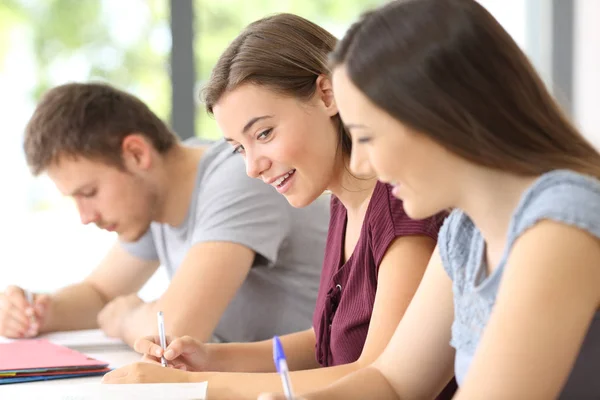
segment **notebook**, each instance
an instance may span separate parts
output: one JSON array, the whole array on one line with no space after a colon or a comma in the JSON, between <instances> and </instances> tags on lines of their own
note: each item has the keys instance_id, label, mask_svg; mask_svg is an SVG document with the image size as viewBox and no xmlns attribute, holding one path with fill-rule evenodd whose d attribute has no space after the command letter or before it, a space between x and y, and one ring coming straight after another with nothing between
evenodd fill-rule
<instances>
[{"instance_id":1,"label":"notebook","mask_svg":"<svg viewBox=\"0 0 600 400\"><path fill-rule=\"evenodd\" d=\"M60 373L52 373L36 375L37 374L29 374L21 375L21 374L9 377L0 377L0 385L4 385L20 383L24 383L42 381L46 381L62 379L86 377L101 376L110 371L108 368L94 371L82 371L75 373L65 374L64 372Z\"/></svg>"},{"instance_id":2,"label":"notebook","mask_svg":"<svg viewBox=\"0 0 600 400\"><path fill-rule=\"evenodd\" d=\"M74 370L87 368L88 369L100 369L108 367L108 363L91 358L77 351L58 345L52 343L44 339L34 339L30 340L22 340L0 344L0 373L9 373L13 372L20 373L45 372L56 370Z\"/></svg>"},{"instance_id":3,"label":"notebook","mask_svg":"<svg viewBox=\"0 0 600 400\"><path fill-rule=\"evenodd\" d=\"M54 344L44 339L33 339L31 340L21 340L0 344L0 385L4 386L9 384L90 376L101 376L110 370L107 363L86 356L74 350Z\"/></svg>"}]
</instances>

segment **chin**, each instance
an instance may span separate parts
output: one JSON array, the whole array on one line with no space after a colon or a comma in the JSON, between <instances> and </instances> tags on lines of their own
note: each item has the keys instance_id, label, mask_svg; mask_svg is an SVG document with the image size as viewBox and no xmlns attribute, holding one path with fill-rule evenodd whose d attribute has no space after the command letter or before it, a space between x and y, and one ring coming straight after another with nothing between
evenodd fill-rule
<instances>
[{"instance_id":1,"label":"chin","mask_svg":"<svg viewBox=\"0 0 600 400\"><path fill-rule=\"evenodd\" d=\"M433 210L428 207L424 207L413 204L411 202L403 201L403 207L405 212L411 219L415 220L419 220L428 218L438 213L440 210Z\"/></svg>"},{"instance_id":2,"label":"chin","mask_svg":"<svg viewBox=\"0 0 600 400\"><path fill-rule=\"evenodd\" d=\"M131 235L125 232L126 233L119 233L118 236L119 241L128 243L137 241L137 239L136 238L132 238Z\"/></svg>"},{"instance_id":3,"label":"chin","mask_svg":"<svg viewBox=\"0 0 600 400\"><path fill-rule=\"evenodd\" d=\"M315 201L318 196L317 197L311 196L312 197L307 196L291 195L287 196L284 196L290 205L295 208L303 208L310 205L311 204Z\"/></svg>"},{"instance_id":4,"label":"chin","mask_svg":"<svg viewBox=\"0 0 600 400\"><path fill-rule=\"evenodd\" d=\"M129 243L136 242L143 236L146 231L147 230L145 230L140 233L139 232L125 231L121 233L117 234L120 241Z\"/></svg>"}]
</instances>

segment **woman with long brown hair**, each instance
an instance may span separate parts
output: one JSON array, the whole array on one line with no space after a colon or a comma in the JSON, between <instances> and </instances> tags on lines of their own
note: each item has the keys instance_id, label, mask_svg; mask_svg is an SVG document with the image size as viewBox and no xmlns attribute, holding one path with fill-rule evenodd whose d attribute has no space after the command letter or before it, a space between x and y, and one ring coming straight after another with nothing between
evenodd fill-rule
<instances>
[{"instance_id":1,"label":"woman with long brown hair","mask_svg":"<svg viewBox=\"0 0 600 400\"><path fill-rule=\"evenodd\" d=\"M459 387L456 399L600 399L600 155L567 120L521 50L499 24L481 5L472 0L397 0L362 17L349 31L333 54L335 96L343 119L354 141L352 157L367 158L379 178L390 183L411 218L423 218L448 208L454 209L439 233L438 245L418 291L386 349L373 365L347 377L325 390L305 397L309 399L431 399L455 372Z\"/></svg>"},{"instance_id":2,"label":"woman with long brown hair","mask_svg":"<svg viewBox=\"0 0 600 400\"><path fill-rule=\"evenodd\" d=\"M244 157L248 175L271 185L295 207L305 207L327 191L332 192L330 222L319 292L311 328L281 338L289 362L294 388L301 392L324 386L372 362L383 350L417 289L435 245L444 212L418 220L407 217L400 200L392 196L392 186L377 181L368 165L355 158L352 167L354 174L348 171L352 141L341 122L333 95L327 57L337 43L335 37L319 26L296 15L279 14L252 23L232 42L219 59L204 93L207 110L214 115L232 150ZM273 362L271 341L251 343L204 344L193 338L183 337L172 341L164 355L172 365L185 371L140 362L105 376L106 382L208 381L209 398L255 398L261 390L280 390L281 383ZM154 361L163 353L154 337L138 341L135 348Z\"/></svg>"}]
</instances>

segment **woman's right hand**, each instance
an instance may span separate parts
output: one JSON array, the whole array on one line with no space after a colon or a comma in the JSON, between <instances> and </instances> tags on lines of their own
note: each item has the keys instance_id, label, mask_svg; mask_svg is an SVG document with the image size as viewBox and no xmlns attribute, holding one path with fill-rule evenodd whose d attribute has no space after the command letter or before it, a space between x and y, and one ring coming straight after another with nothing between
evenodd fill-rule
<instances>
[{"instance_id":1,"label":"woman's right hand","mask_svg":"<svg viewBox=\"0 0 600 400\"><path fill-rule=\"evenodd\" d=\"M167 336L167 348L163 351L160 345L160 341L159 336L149 336L137 340L134 344L134 350L144 355L142 361L160 364L162 354L165 358L169 366L186 371L204 371L208 369L208 360L207 345L189 336L174 338Z\"/></svg>"}]
</instances>

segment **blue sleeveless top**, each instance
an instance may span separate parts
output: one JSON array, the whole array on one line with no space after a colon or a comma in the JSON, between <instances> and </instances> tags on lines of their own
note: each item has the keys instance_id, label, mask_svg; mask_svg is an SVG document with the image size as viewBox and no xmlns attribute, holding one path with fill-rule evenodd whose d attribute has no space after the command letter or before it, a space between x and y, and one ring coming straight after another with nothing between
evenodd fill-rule
<instances>
[{"instance_id":1,"label":"blue sleeveless top","mask_svg":"<svg viewBox=\"0 0 600 400\"><path fill-rule=\"evenodd\" d=\"M460 387L469 368L478 344L493 309L507 259L517 238L540 220L549 219L577 227L600 238L600 180L568 170L557 170L541 175L524 194L510 221L505 249L498 267L488 277L484 254L485 244L483 236L467 215L459 210L453 211L440 230L438 245L444 267L453 282L454 305L455 315L452 327L451 344L456 350L455 365L455 375ZM600 310L593 320L574 367L560 396L565 399L600 399Z\"/></svg>"}]
</instances>

